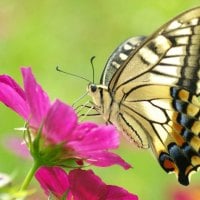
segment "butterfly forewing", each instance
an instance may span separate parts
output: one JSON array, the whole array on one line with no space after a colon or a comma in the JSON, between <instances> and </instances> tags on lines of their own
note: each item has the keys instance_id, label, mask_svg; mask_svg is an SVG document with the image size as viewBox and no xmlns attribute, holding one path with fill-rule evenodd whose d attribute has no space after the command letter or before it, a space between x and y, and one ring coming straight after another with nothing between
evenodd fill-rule
<instances>
[{"instance_id":1,"label":"butterfly forewing","mask_svg":"<svg viewBox=\"0 0 200 200\"><path fill-rule=\"evenodd\" d=\"M169 74L170 78L172 84L177 84L177 78L173 79L173 76L181 76L181 80L186 78L185 84L187 87L188 83L187 82L188 76L196 77L199 66L198 60L199 56L200 36L200 25L199 21L200 13L200 8L196 8L180 15L176 18L167 23L146 40L147 41L137 48L134 52L126 61L122 67L117 72L113 77L109 85L110 90L114 90L129 81L156 82L160 83L161 78L164 78L163 83L166 78L169 82L169 78L165 76L168 72L173 74ZM156 71L160 63L162 67L165 67L164 77L149 80L149 76L147 76L147 72L155 70ZM191 69L178 69L187 67L188 65ZM167 67L171 66L171 69L167 68Z\"/></svg>"},{"instance_id":2,"label":"butterfly forewing","mask_svg":"<svg viewBox=\"0 0 200 200\"><path fill-rule=\"evenodd\" d=\"M100 84L108 86L109 83L115 73L124 63L127 59L141 43L146 38L143 36L137 36L139 37L134 37L127 40L117 47L108 60L104 69L100 80Z\"/></svg>"},{"instance_id":3,"label":"butterfly forewing","mask_svg":"<svg viewBox=\"0 0 200 200\"><path fill-rule=\"evenodd\" d=\"M195 8L180 15L168 22L148 38L140 40L138 44L116 68L112 65L120 55L121 46L117 50L110 58L104 70L101 80L101 84L106 85L105 89L101 91L102 107L108 109L103 109L102 115L107 117L108 121L112 123L122 132L138 144L139 147L146 148L150 146L163 169L168 172L175 172L181 184L188 185L189 181L188 177L191 172L196 170L200 165L200 102L199 98L200 88L200 25L200 8ZM104 96L111 99L108 106Z\"/></svg>"}]
</instances>

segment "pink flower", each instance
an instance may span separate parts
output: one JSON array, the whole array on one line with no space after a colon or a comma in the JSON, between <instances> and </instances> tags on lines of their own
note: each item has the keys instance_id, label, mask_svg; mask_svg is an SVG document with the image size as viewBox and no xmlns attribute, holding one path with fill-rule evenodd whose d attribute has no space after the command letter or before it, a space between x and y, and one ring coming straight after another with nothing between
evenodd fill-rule
<instances>
[{"instance_id":1,"label":"pink flower","mask_svg":"<svg viewBox=\"0 0 200 200\"><path fill-rule=\"evenodd\" d=\"M49 195L53 194L55 196L60 199L65 195L67 200L124 200L138 200L138 197L117 186L110 185L106 185L99 177L94 174L92 170L87 171L78 169L70 171L68 176L65 171L58 167L54 167L50 168L42 167L37 171L36 176L37 179L40 183L46 194Z\"/></svg>"},{"instance_id":2,"label":"pink flower","mask_svg":"<svg viewBox=\"0 0 200 200\"><path fill-rule=\"evenodd\" d=\"M69 185L68 176L62 168L58 167L42 167L36 172L35 176L36 178L39 182L41 186L44 190L47 196L52 195L53 195L57 197L57 198L61 198L66 192L66 195L69 189Z\"/></svg>"},{"instance_id":3,"label":"pink flower","mask_svg":"<svg viewBox=\"0 0 200 200\"><path fill-rule=\"evenodd\" d=\"M119 145L119 136L114 127L110 125L110 126L99 125L87 122L83 123L78 123L77 116L73 108L65 104L59 100L51 103L48 96L36 81L32 73L30 68L22 68L22 72L24 83L24 90L10 77L6 75L0 76L0 101L9 107L25 119L28 123L28 128L27 133L31 132L34 137L33 144L29 144L32 155L37 160L43 165L60 165L64 166L69 159L82 160L97 166L109 166L115 164L120 165L126 169L132 167L119 156L109 151L111 149L116 149Z\"/></svg>"},{"instance_id":4,"label":"pink flower","mask_svg":"<svg viewBox=\"0 0 200 200\"><path fill-rule=\"evenodd\" d=\"M21 70L22 72L24 84L24 90L10 77L7 75L1 75L0 78L0 101L1 101L6 105L12 109L26 120L28 120L31 126L35 127L36 128L40 127L42 121L44 116L45 116L50 107L50 102L49 98L38 83L36 81L31 71L31 68L22 68Z\"/></svg>"},{"instance_id":5,"label":"pink flower","mask_svg":"<svg viewBox=\"0 0 200 200\"><path fill-rule=\"evenodd\" d=\"M16 136L12 136L8 135L10 136L5 137L1 142L2 145L7 149L16 155L24 159L31 159L30 154L27 148L25 143L23 142L22 141L21 137L14 135Z\"/></svg>"},{"instance_id":6,"label":"pink flower","mask_svg":"<svg viewBox=\"0 0 200 200\"><path fill-rule=\"evenodd\" d=\"M171 194L171 198L169 199L176 200L199 200L200 198L200 185L194 185L192 186L188 187L190 188L173 187L172 191L170 192Z\"/></svg>"}]
</instances>

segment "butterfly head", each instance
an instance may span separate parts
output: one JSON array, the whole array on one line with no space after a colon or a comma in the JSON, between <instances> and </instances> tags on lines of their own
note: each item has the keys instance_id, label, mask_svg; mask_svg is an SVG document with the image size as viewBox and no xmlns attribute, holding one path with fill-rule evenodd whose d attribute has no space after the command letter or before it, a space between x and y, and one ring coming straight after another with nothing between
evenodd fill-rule
<instances>
[{"instance_id":1,"label":"butterfly head","mask_svg":"<svg viewBox=\"0 0 200 200\"><path fill-rule=\"evenodd\" d=\"M90 97L91 95L94 104L96 108L100 111L102 110L103 102L103 97L106 92L107 94L107 87L102 85L97 85L93 83L90 83L87 88L87 90Z\"/></svg>"}]
</instances>

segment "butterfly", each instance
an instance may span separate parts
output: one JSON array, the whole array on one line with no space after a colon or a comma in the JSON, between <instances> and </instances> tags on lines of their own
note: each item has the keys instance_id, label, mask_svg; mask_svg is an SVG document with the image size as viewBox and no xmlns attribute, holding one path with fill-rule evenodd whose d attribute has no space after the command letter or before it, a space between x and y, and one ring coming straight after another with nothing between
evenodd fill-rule
<instances>
[{"instance_id":1,"label":"butterfly","mask_svg":"<svg viewBox=\"0 0 200 200\"><path fill-rule=\"evenodd\" d=\"M114 125L119 131L128 136L129 140L133 141L141 148L151 148L159 163L166 172L174 172L176 175L180 184L189 185L189 175L200 167L200 6L182 13L165 24L154 33L148 37L134 37L127 40L118 47L109 58L102 74L99 85L92 83L89 84L87 89L89 94L93 100L94 108L101 114L105 121Z\"/></svg>"}]
</instances>

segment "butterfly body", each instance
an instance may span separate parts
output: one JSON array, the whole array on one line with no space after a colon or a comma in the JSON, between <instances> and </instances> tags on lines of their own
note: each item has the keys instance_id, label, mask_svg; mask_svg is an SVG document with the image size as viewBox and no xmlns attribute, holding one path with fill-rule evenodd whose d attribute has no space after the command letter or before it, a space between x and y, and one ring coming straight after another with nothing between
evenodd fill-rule
<instances>
[{"instance_id":1,"label":"butterfly body","mask_svg":"<svg viewBox=\"0 0 200 200\"><path fill-rule=\"evenodd\" d=\"M129 39L120 45L114 52L109 59L105 67L101 78L100 85L90 84L88 90L93 99L95 107L107 122L114 124L117 128L131 139L141 148L146 148L151 147L161 166L166 172L175 172L180 183L184 185L188 185L189 181L188 177L192 171L197 170L200 165L200 100L199 96L200 90L200 8L195 8L180 15L170 21L149 37L138 37Z\"/></svg>"}]
</instances>

